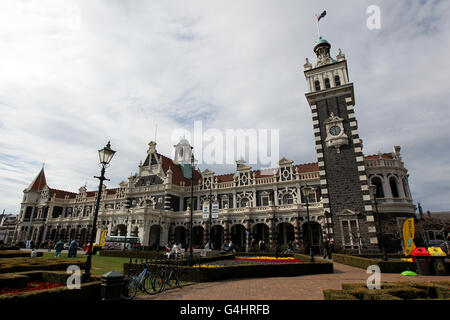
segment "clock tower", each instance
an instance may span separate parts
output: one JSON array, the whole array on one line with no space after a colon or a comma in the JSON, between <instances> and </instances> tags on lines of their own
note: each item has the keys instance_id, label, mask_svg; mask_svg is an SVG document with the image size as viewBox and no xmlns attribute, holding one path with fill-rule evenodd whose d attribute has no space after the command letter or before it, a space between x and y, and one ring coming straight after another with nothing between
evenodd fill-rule
<instances>
[{"instance_id":1,"label":"clock tower","mask_svg":"<svg viewBox=\"0 0 450 320\"><path fill-rule=\"evenodd\" d=\"M359 135L357 122L354 111L355 105L354 88L349 79L346 59L340 48L335 59L331 57L330 52L331 44L321 36L315 45L316 62L314 66L306 59L304 66L304 72L307 82L309 92L305 95L311 109L315 141L320 177L320 184L323 206L326 213L327 224L332 227L327 229L326 235L338 245L354 249L362 244L366 250L378 250L378 243L374 218L375 209L372 205L364 161L362 140Z\"/></svg>"}]
</instances>

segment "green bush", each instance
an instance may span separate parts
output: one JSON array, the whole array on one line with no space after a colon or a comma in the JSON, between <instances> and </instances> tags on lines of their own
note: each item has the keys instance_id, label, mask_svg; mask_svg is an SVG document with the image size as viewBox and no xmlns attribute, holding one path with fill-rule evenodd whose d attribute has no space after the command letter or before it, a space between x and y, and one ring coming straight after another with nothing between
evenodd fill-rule
<instances>
[{"instance_id":1,"label":"green bush","mask_svg":"<svg viewBox=\"0 0 450 320\"><path fill-rule=\"evenodd\" d=\"M71 265L78 265L80 269L84 269L85 263L78 260L63 259L43 258L10 258L6 259L0 259L0 274L5 273L22 272L26 271L39 270L65 270Z\"/></svg>"},{"instance_id":2,"label":"green bush","mask_svg":"<svg viewBox=\"0 0 450 320\"><path fill-rule=\"evenodd\" d=\"M25 257L29 257L31 256L31 252L27 251L13 250L0 250L0 259L2 258L6 258ZM40 257L44 256L43 255L43 253L41 252L37 252L37 256Z\"/></svg>"},{"instance_id":3,"label":"green bush","mask_svg":"<svg viewBox=\"0 0 450 320\"><path fill-rule=\"evenodd\" d=\"M27 276L22 274L14 273L10 273L6 274L0 274L0 288L7 287L21 288L26 287L27 283L28 283L30 278Z\"/></svg>"},{"instance_id":4,"label":"green bush","mask_svg":"<svg viewBox=\"0 0 450 320\"><path fill-rule=\"evenodd\" d=\"M437 282L425 282L421 283L415 282L383 282L380 289L375 289L371 290L366 287L365 283L352 283L342 284L342 290L324 290L323 292L325 300L353 299L353 297L359 300L416 300L420 299L424 300L433 299L450 299L450 283L447 281L439 281Z\"/></svg>"},{"instance_id":5,"label":"green bush","mask_svg":"<svg viewBox=\"0 0 450 320\"><path fill-rule=\"evenodd\" d=\"M151 251L135 250L137 251L129 250L125 251L119 250L102 250L98 252L100 256L111 257L121 257L125 258L142 259L156 259L160 260L164 258L164 252L162 251Z\"/></svg>"},{"instance_id":6,"label":"green bush","mask_svg":"<svg viewBox=\"0 0 450 320\"><path fill-rule=\"evenodd\" d=\"M328 290L323 290L324 299L327 300L358 300L356 297L347 292L341 290L337 290L327 289Z\"/></svg>"},{"instance_id":7,"label":"green bush","mask_svg":"<svg viewBox=\"0 0 450 320\"><path fill-rule=\"evenodd\" d=\"M235 265L211 268L195 268L183 265L179 266L180 275L180 279L186 281L202 282L217 281L226 279L260 277L275 277L296 276L308 274L333 273L333 267L332 263L327 263L321 262L319 263L277 263L259 264ZM130 266L129 263L124 263L123 270L124 275L128 275ZM138 272L142 271L144 266L137 264L139 265L132 265L134 272ZM200 264L212 261L200 260ZM232 258L232 255L226 258Z\"/></svg>"},{"instance_id":8,"label":"green bush","mask_svg":"<svg viewBox=\"0 0 450 320\"><path fill-rule=\"evenodd\" d=\"M92 300L99 300L100 296L101 281L94 281L87 283L81 284L81 288L71 290L66 287L62 287L43 290L26 292L22 293L12 294L6 294L0 295L0 301L14 302L29 301L61 301Z\"/></svg>"},{"instance_id":9,"label":"green bush","mask_svg":"<svg viewBox=\"0 0 450 320\"><path fill-rule=\"evenodd\" d=\"M367 258L353 255L335 254L334 253L333 258L334 262L340 263L356 267L366 269L371 265L375 265L379 266L382 273L400 273L406 270L416 271L416 267L415 263L402 261L384 261L376 259Z\"/></svg>"}]
</instances>

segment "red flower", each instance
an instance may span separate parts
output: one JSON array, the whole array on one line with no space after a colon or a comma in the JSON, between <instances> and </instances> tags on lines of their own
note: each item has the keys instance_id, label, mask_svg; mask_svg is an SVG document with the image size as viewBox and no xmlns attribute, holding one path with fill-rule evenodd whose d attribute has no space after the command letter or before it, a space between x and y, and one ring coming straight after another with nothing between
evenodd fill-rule
<instances>
[{"instance_id":1,"label":"red flower","mask_svg":"<svg viewBox=\"0 0 450 320\"><path fill-rule=\"evenodd\" d=\"M65 286L64 284L57 284L49 282L35 281L31 282L29 282L25 288L20 288L20 289L5 287L1 289L0 290L0 295L3 294L12 294L26 292L55 288Z\"/></svg>"}]
</instances>

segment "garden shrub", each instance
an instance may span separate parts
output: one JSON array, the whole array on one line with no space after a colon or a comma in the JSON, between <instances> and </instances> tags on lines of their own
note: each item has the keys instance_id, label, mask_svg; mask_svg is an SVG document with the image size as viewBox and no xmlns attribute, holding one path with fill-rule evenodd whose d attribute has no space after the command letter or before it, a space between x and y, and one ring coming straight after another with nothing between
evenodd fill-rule
<instances>
[{"instance_id":1,"label":"garden shrub","mask_svg":"<svg viewBox=\"0 0 450 320\"><path fill-rule=\"evenodd\" d=\"M0 259L2 258L6 258L25 257L29 257L31 256L31 252L27 251L13 250L0 250ZM43 253L41 252L37 252L37 257L42 257L43 255Z\"/></svg>"},{"instance_id":2,"label":"garden shrub","mask_svg":"<svg viewBox=\"0 0 450 320\"><path fill-rule=\"evenodd\" d=\"M185 281L204 282L215 281L227 279L238 278L265 277L290 276L296 276L308 274L333 273L333 264L328 262L327 263L321 262L319 263L275 263L259 264L235 265L211 268L197 268L179 265L180 279ZM124 263L123 270L124 275L128 275L130 266L129 263ZM144 266L132 264L131 268L135 268L134 272L138 272L142 271ZM202 259L200 263L210 262ZM227 258L232 258L232 255Z\"/></svg>"},{"instance_id":3,"label":"garden shrub","mask_svg":"<svg viewBox=\"0 0 450 320\"><path fill-rule=\"evenodd\" d=\"M450 299L450 283L447 281L439 281L437 282L383 282L381 288L371 290L366 287L365 283L352 283L342 284L342 290L331 290L323 290L325 300L342 299L346 298L351 299L350 295L360 300L413 300L446 299Z\"/></svg>"},{"instance_id":4,"label":"garden shrub","mask_svg":"<svg viewBox=\"0 0 450 320\"><path fill-rule=\"evenodd\" d=\"M358 300L357 298L349 293L342 290L338 290L328 289L327 290L323 290L324 299L327 300Z\"/></svg>"},{"instance_id":5,"label":"garden shrub","mask_svg":"<svg viewBox=\"0 0 450 320\"><path fill-rule=\"evenodd\" d=\"M16 273L9 273L7 274L0 274L0 288L6 287L10 287L21 288L26 286L29 281L29 277L25 275Z\"/></svg>"},{"instance_id":6,"label":"garden shrub","mask_svg":"<svg viewBox=\"0 0 450 320\"><path fill-rule=\"evenodd\" d=\"M84 269L85 261L81 262L78 260L63 259L41 258L11 258L7 259L0 259L0 274L5 273L20 272L36 270L65 270L71 265L78 265L80 269Z\"/></svg>"},{"instance_id":7,"label":"garden shrub","mask_svg":"<svg viewBox=\"0 0 450 320\"><path fill-rule=\"evenodd\" d=\"M382 273L400 273L406 270L416 271L416 267L415 263L402 261L385 261L374 259L367 258L353 255L335 254L334 253L333 258L334 262L340 263L356 267L366 269L371 265L375 265L379 266Z\"/></svg>"}]
</instances>

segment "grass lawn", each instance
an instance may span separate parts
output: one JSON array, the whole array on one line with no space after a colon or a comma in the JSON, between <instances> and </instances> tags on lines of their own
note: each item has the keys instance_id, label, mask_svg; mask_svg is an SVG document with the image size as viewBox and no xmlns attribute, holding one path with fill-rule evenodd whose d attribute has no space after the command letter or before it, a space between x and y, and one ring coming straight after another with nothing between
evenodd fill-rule
<instances>
[{"instance_id":1,"label":"grass lawn","mask_svg":"<svg viewBox=\"0 0 450 320\"><path fill-rule=\"evenodd\" d=\"M123 264L129 262L129 258L115 257L105 257L97 255L92 256L92 262L91 273L94 275L102 275L110 271L117 271L123 274ZM75 261L86 261L87 257L83 252L80 253L82 254L78 253L76 258L68 258L67 253L63 253L60 258L68 259L72 259ZM49 258L60 259L55 257L55 252L44 252L43 255L44 258Z\"/></svg>"},{"instance_id":2,"label":"grass lawn","mask_svg":"<svg viewBox=\"0 0 450 320\"><path fill-rule=\"evenodd\" d=\"M96 255L92 257L92 261L91 274L96 275L102 275L111 271L117 271L123 274L123 264L129 262L129 258L117 257L108 257ZM61 258L65 259L72 259L75 261L86 261L87 257L82 251L81 254L78 253L76 258L68 258L66 253L62 253ZM55 258L55 252L43 252L43 258L47 258L60 259L60 258ZM196 283L194 282L180 281L181 286L186 286L191 285ZM165 290L174 289L173 288L166 286ZM145 294L138 291L138 295Z\"/></svg>"}]
</instances>

